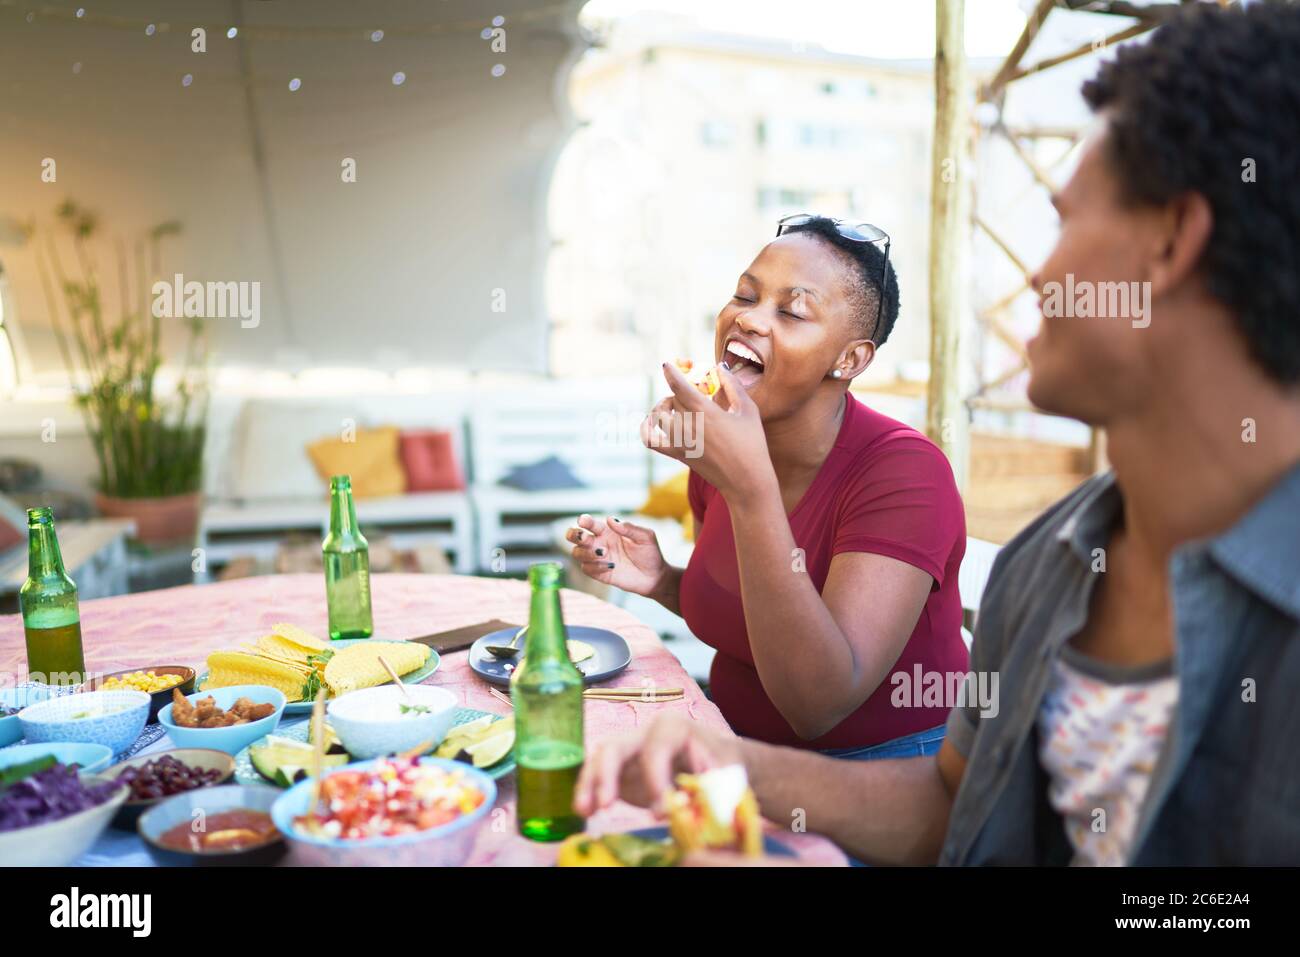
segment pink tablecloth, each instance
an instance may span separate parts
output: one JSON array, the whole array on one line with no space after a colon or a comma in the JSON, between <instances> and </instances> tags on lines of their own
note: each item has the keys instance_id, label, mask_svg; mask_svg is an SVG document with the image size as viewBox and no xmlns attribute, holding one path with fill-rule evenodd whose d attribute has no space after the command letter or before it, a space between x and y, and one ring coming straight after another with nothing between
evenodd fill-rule
<instances>
[{"instance_id":1,"label":"pink tablecloth","mask_svg":"<svg viewBox=\"0 0 1300 957\"><path fill-rule=\"evenodd\" d=\"M187 664L202 670L207 653L257 639L275 622L292 622L322 636L327 629L323 578L316 575L282 575L163 590L84 602L81 606L84 648L88 670L104 672L162 664ZM453 576L376 575L372 584L377 639L405 639L497 618L521 623L527 620L529 591L524 582ZM685 701L660 704L586 702L586 732L589 742L642 725L661 712L678 711L711 725L724 727L726 721L649 628L623 610L586 594L566 590L561 601L567 623L607 628L622 634L634 651L630 667L608 684L641 687L643 683L686 688ZM482 832L469 863L479 865L545 865L554 862L555 846L533 843L517 835L514 818L515 796L513 775L502 780L498 805L502 810ZM466 651L444 655L440 668L428 681L457 693L466 707L499 713L509 710L469 668ZM0 680L7 684L21 679L25 671L25 648L19 616L0 616ZM815 835L773 832L810 863L840 864L845 858L830 842ZM642 827L655 823L649 812L621 804L599 814L588 823L594 833Z\"/></svg>"}]
</instances>

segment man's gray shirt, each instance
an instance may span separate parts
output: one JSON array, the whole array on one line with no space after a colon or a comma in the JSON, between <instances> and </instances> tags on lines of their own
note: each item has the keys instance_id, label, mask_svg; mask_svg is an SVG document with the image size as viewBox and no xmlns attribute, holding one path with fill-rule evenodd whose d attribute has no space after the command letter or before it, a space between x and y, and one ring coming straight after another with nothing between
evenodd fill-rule
<instances>
[{"instance_id":1,"label":"man's gray shirt","mask_svg":"<svg viewBox=\"0 0 1300 957\"><path fill-rule=\"evenodd\" d=\"M1130 865L1300 865L1300 468L1295 467L1229 531L1179 548L1171 559L1171 575L1178 704L1141 811L1129 858ZM1035 521L1000 552L979 609L971 662L973 672L998 672L999 709L984 718L977 703L951 711L947 738L969 761L953 806L940 864L1068 864L1073 854L1059 817L1047 802L1047 777L1038 760L1037 717L1058 651L1086 622L1098 561L1122 515L1122 498L1112 473L1094 477Z\"/></svg>"}]
</instances>

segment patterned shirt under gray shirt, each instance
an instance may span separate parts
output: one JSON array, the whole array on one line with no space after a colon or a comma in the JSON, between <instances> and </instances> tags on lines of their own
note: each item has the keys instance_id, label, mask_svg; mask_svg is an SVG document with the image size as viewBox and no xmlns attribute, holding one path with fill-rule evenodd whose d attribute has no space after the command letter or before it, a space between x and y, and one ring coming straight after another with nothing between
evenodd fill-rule
<instances>
[{"instance_id":1,"label":"patterned shirt under gray shirt","mask_svg":"<svg viewBox=\"0 0 1300 957\"><path fill-rule=\"evenodd\" d=\"M1096 549L1105 549L1122 514L1122 499L1112 473L1093 478L1042 516L1001 550L981 604L970 665L974 673L998 672L1000 703L984 718L978 705L955 708L948 719L948 739L969 761L951 813L940 863L951 865L1104 863L1139 865L1300 865L1300 658L1300 470L1297 465L1237 523L1222 534L1178 548L1170 565L1176 648L1172 663L1140 673L1118 673L1075 653L1065 645L1087 619ZM1071 763L1080 748L1104 756L1105 766L1087 756ZM1104 721L1111 726L1109 735L1094 730ZM1051 747L1059 732L1066 750ZM1106 836L1093 837L1098 821Z\"/></svg>"}]
</instances>

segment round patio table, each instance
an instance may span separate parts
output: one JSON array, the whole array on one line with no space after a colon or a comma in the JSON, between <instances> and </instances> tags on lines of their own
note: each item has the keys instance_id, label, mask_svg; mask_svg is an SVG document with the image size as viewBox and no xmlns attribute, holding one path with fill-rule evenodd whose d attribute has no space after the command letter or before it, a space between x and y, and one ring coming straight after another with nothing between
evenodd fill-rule
<instances>
[{"instance_id":1,"label":"round patio table","mask_svg":"<svg viewBox=\"0 0 1300 957\"><path fill-rule=\"evenodd\" d=\"M83 602L80 608L87 670L103 673L166 664L186 664L202 671L209 652L257 640L275 623L291 622L321 636L328 630L322 575L276 575L160 590ZM660 713L675 712L715 727L726 728L725 720L651 629L624 610L587 594L565 589L561 598L566 623L606 628L624 636L633 651L632 663L604 686L641 687L645 684L685 688L684 700L661 703L587 701L585 709L585 730L588 743L644 725ZM528 621L529 587L522 581L441 575L389 574L372 576L375 639L403 640L496 619L522 623ZM469 865L548 865L554 862L556 846L529 841L516 833L514 774L499 781L499 796L489 824L481 829ZM467 650L445 654L437 671L426 681L455 693L463 706L501 714L509 710L469 668ZM86 865L147 865L152 862L136 837L110 829L79 863ZM26 665L21 618L14 615L0 617L0 682L11 684L24 678ZM780 828L777 821L770 832L809 864L844 864L845 856L826 838ZM658 823L650 812L621 803L596 814L587 824L592 834L628 830ZM171 747L166 736L141 753Z\"/></svg>"}]
</instances>

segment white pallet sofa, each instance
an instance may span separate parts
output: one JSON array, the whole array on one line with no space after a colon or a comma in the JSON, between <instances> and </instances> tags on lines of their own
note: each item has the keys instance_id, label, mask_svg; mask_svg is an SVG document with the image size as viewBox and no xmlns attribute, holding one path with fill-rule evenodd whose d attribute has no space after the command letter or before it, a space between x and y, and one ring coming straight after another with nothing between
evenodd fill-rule
<instances>
[{"instance_id":1,"label":"white pallet sofa","mask_svg":"<svg viewBox=\"0 0 1300 957\"><path fill-rule=\"evenodd\" d=\"M325 435L338 435L347 422L359 428L390 425L405 429L428 428L452 430L458 460L465 469L464 412L467 402L465 394L446 393L425 395L375 395L310 398L225 397L214 403L209 420L204 506L201 514L198 545L204 550L204 569L198 576L201 581L236 557L272 558L283 539L296 534L323 536L328 526L328 489L306 454L306 445ZM381 532L400 550L435 545L446 552L455 571L468 574L474 570L473 516L466 491L415 493L357 500L358 521L364 528Z\"/></svg>"},{"instance_id":2,"label":"white pallet sofa","mask_svg":"<svg viewBox=\"0 0 1300 957\"><path fill-rule=\"evenodd\" d=\"M567 382L550 380L525 383L515 388L480 391L474 402L468 424L472 476L470 495L475 513L479 569L499 573L517 573L539 558L557 556L552 525L587 511L593 514L631 512L644 502L650 485L675 464L641 445L637 426L653 402L647 379L608 382ZM514 467L534 463L552 454L564 461L585 487L531 491L524 491L498 484Z\"/></svg>"}]
</instances>

